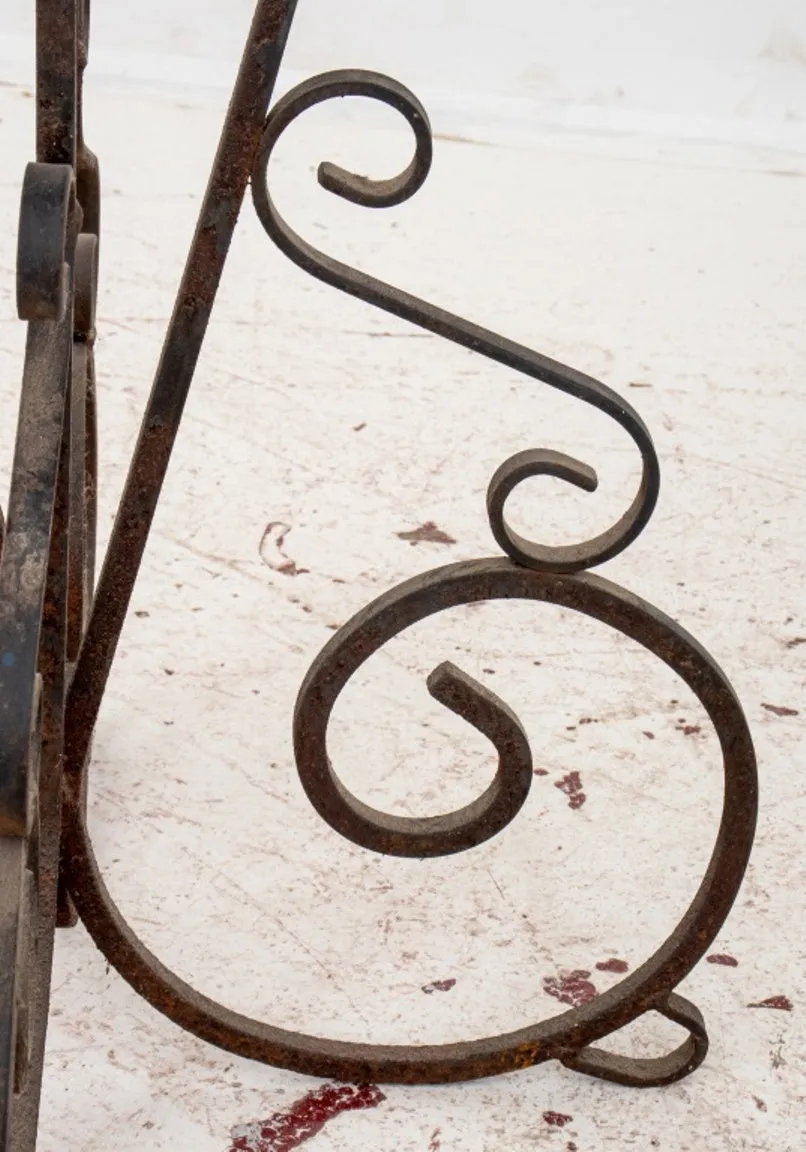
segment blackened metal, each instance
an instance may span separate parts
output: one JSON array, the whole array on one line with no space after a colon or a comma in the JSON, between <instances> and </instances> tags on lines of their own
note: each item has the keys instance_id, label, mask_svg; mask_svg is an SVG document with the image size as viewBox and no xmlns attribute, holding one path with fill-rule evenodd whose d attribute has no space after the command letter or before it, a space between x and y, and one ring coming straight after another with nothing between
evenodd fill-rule
<instances>
[{"instance_id":1,"label":"blackened metal","mask_svg":"<svg viewBox=\"0 0 806 1152\"><path fill-rule=\"evenodd\" d=\"M86 454L85 443L78 445L71 418L71 368L75 344L73 282L76 244L83 214L76 192L77 73L76 4L42 1L37 9L37 161L28 166L22 190L17 273L19 314L29 322L9 508L7 537L0 561L0 951L3 961L0 989L0 1148L29 1152L35 1147L46 1032L60 864L64 709L67 677L66 655L69 584L70 527L76 507L70 493L73 453ZM94 293L95 282L85 259L82 281ZM87 340L86 321L93 310L85 304L79 339Z\"/></svg>"},{"instance_id":2,"label":"blackened metal","mask_svg":"<svg viewBox=\"0 0 806 1152\"><path fill-rule=\"evenodd\" d=\"M80 9L86 0L37 0L36 10L37 70L36 98L37 102L37 161L75 167L77 136L77 98L78 31L80 27Z\"/></svg>"},{"instance_id":3,"label":"blackened metal","mask_svg":"<svg viewBox=\"0 0 806 1152\"><path fill-rule=\"evenodd\" d=\"M58 321L35 321L29 325L17 437L9 502L7 532L0 564L0 797L0 835L26 836L29 826L28 744L32 719L34 679L38 669L39 645L68 377L72 335L69 311Z\"/></svg>"},{"instance_id":4,"label":"blackened metal","mask_svg":"<svg viewBox=\"0 0 806 1152\"><path fill-rule=\"evenodd\" d=\"M30 163L27 167L23 184L18 235L17 276L17 306L19 318L25 320L58 320L64 313L66 302L66 267L70 208L74 193L74 175L72 167L66 164Z\"/></svg>"},{"instance_id":5,"label":"blackened metal","mask_svg":"<svg viewBox=\"0 0 806 1152\"><path fill-rule=\"evenodd\" d=\"M94 236L98 245L100 234L100 177L97 157L86 145L83 130L83 76L88 57L90 25L90 0L81 0L77 17L77 57L76 61L78 80L76 96L76 173L77 197L83 213L82 230Z\"/></svg>"},{"instance_id":6,"label":"blackened metal","mask_svg":"<svg viewBox=\"0 0 806 1152\"><path fill-rule=\"evenodd\" d=\"M31 876L32 910L27 936L24 940L27 1018L25 1055L27 1059L26 1075L17 1066L15 1078L17 1084L11 1119L13 1149L22 1151L35 1148L47 1027L60 864L62 791L62 757L65 693L67 676L66 647L68 604L68 561L70 504L71 404L68 394L60 454L39 655L39 681L41 685L41 708L34 732L41 745L37 775L36 837L29 837L28 868Z\"/></svg>"},{"instance_id":7,"label":"blackened metal","mask_svg":"<svg viewBox=\"0 0 806 1152\"><path fill-rule=\"evenodd\" d=\"M666 999L655 1004L654 1011L687 1030L689 1034L683 1044L668 1054L652 1058L637 1058L611 1053L597 1047L587 1047L561 1056L561 1062L570 1069L629 1087L659 1087L673 1083L687 1076L701 1065L707 1055L709 1043L702 1015L695 1005L676 993L670 993Z\"/></svg>"},{"instance_id":8,"label":"blackened metal","mask_svg":"<svg viewBox=\"0 0 806 1152\"><path fill-rule=\"evenodd\" d=\"M723 755L725 786L723 811L715 847L701 886L672 935L643 966L588 1004L511 1033L463 1043L409 1047L338 1042L294 1033L242 1016L200 994L165 967L136 936L115 905L102 879L77 797L66 791L67 861L71 891L84 924L108 960L140 994L179 1025L228 1051L305 1073L351 1081L439 1083L509 1072L556 1057L591 1074L641 1085L665 1083L692 1070L705 1053L699 1019L669 994L706 952L721 927L741 884L753 839L757 806L757 776L752 742L742 710L724 674L693 637L657 609L618 586L592 574L570 575L538 572L499 558L462 563L425 573L388 592L359 613L335 635L316 660L301 689L295 716L296 755L302 758L323 745L327 711L346 677L388 638L424 618L457 605L497 599L540 600L582 613L611 626L644 646L671 667L701 700L717 732ZM589 1046L650 1010L660 1011L690 1030L694 1038L656 1066L588 1051Z\"/></svg>"},{"instance_id":9,"label":"blackened metal","mask_svg":"<svg viewBox=\"0 0 806 1152\"><path fill-rule=\"evenodd\" d=\"M665 1085L691 1073L708 1053L708 1038L700 1011L674 990L711 945L734 901L748 861L757 814L757 775L751 736L734 692L713 659L678 625L628 591L583 570L617 555L642 532L657 502L660 468L650 435L634 408L597 380L346 266L313 248L281 219L268 192L268 164L280 135L306 108L335 97L369 97L400 111L415 135L414 158L402 174L377 181L324 162L317 173L322 187L356 204L379 209L404 202L420 188L430 169L433 139L425 110L410 91L387 76L356 70L327 73L299 85L267 112L297 0L259 0L98 586L94 589L97 492L97 443L94 353L100 212L99 166L82 135L82 84L89 39L89 0L39 0L37 7L37 161L25 172L17 265L19 312L29 325L6 538L0 516L0 1150L32 1152L35 1144L55 924L70 926L79 914L101 951L134 988L174 1022L227 1051L305 1073L352 1081L439 1083L507 1072L551 1059L589 1075L633 1086ZM327 755L328 721L340 692L373 652L414 623L458 605L511 598L559 605L605 623L658 655L695 692L711 718L721 745L725 778L722 816L712 857L697 894L669 939L642 966L590 1003L510 1033L457 1044L397 1046L339 1042L284 1030L233 1012L199 993L166 968L140 941L112 901L95 859L86 819L87 776L92 734L247 183L251 180L256 210L270 237L300 267L334 287L590 404L614 419L636 443L643 464L639 488L629 508L611 528L587 541L551 548L518 536L505 521L505 503L523 479L549 474L592 493L598 480L590 465L548 448L525 448L501 464L487 487L487 511L494 537L508 558L486 558L427 572L381 595L338 631L314 661L299 691L293 722L295 756L302 784L312 804L333 829L365 848L393 855L426 857L464 851L503 831L527 799L532 776L531 754L523 726L505 702L449 661L438 664L425 682L432 696L488 737L499 758L494 783L472 804L445 816L404 819L369 808L343 787ZM650 1010L684 1028L688 1036L676 1050L650 1061L615 1055L597 1043Z\"/></svg>"},{"instance_id":10,"label":"blackened metal","mask_svg":"<svg viewBox=\"0 0 806 1152\"><path fill-rule=\"evenodd\" d=\"M75 253L74 330L72 368L70 518L67 657L72 675L88 620L95 582L95 547L97 524L97 422L94 353L100 231L100 176L98 160L85 142L83 130L83 76L87 65L90 23L89 0L83 0L78 16L76 123L76 191L82 218L82 232L77 241ZM64 880L60 875L57 906L57 926L73 927L78 918ZM91 748L89 744L84 759L78 770L78 786L86 806L88 762Z\"/></svg>"},{"instance_id":11,"label":"blackened metal","mask_svg":"<svg viewBox=\"0 0 806 1152\"><path fill-rule=\"evenodd\" d=\"M498 833L513 819L527 799L533 776L532 758L526 733L512 710L492 692L448 661L434 669L426 681L429 694L489 738L499 754L499 765L493 782L477 800L454 813L424 818L398 817L374 810L351 794L335 774L326 752L326 731L331 711L342 688L361 664L399 631L407 627L406 618L395 603L386 626L371 627L356 637L343 629L339 632L340 642L314 663L303 685L294 718L294 740L300 778L308 798L322 817L338 832L359 845L385 854L422 858L456 853L478 845Z\"/></svg>"},{"instance_id":12,"label":"blackened metal","mask_svg":"<svg viewBox=\"0 0 806 1152\"><path fill-rule=\"evenodd\" d=\"M296 6L296 0L260 0L256 9L173 312L97 588L92 614L70 690L66 750L66 772L83 772L90 739L146 543L244 194Z\"/></svg>"},{"instance_id":13,"label":"blackened metal","mask_svg":"<svg viewBox=\"0 0 806 1152\"><path fill-rule=\"evenodd\" d=\"M0 563L0 860L0 952L17 956L0 985L0 1147L26 1152L34 1147L47 1018L60 846L62 732L64 715L69 451L64 429L68 408L70 351L72 346L72 309L68 306L59 320L32 321L29 327L9 509L8 534ZM66 276L68 302L72 292L70 264ZM76 239L72 228L68 229L68 247Z\"/></svg>"},{"instance_id":14,"label":"blackened metal","mask_svg":"<svg viewBox=\"0 0 806 1152\"><path fill-rule=\"evenodd\" d=\"M273 151L283 132L297 117L312 106L337 97L366 96L392 106L407 120L415 136L415 156L408 168L396 178L377 181L354 175L328 162L319 166L318 181L328 190L357 204L378 208L401 203L420 189L429 171L432 151L430 126L422 105L408 89L381 74L355 70L329 72L299 85L279 100L269 115L251 177L252 194L257 214L274 243L298 266L323 282L536 380L541 381L604 412L625 429L638 447L642 461L641 481L631 506L613 526L588 541L556 547L530 543L510 532L503 519L500 478L494 478L495 535L499 544L513 559L547 571L577 571L603 563L627 547L645 527L657 502L660 479L659 463L649 432L637 412L618 394L595 379L389 285L320 252L291 229L272 203L268 188L268 166ZM588 465L543 448L529 451L527 472L521 467L520 478L545 474L562 478L588 490L596 488L596 474Z\"/></svg>"}]
</instances>

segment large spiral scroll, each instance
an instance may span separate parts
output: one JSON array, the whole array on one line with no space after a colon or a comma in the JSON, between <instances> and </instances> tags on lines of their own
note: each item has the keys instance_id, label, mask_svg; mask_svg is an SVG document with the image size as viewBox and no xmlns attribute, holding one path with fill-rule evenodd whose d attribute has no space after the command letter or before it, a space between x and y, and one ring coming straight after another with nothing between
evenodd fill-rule
<instances>
[{"instance_id":1,"label":"large spiral scroll","mask_svg":"<svg viewBox=\"0 0 806 1152\"><path fill-rule=\"evenodd\" d=\"M426 114L417 99L399 83L374 73L344 70L317 77L288 92L264 118L295 4L260 0L161 360L72 684L67 715L64 868L69 891L81 918L108 960L142 996L182 1027L231 1052L302 1072L344 1080L412 1083L441 1082L491 1075L554 1059L588 1074L632 1085L660 1085L681 1078L702 1063L709 1043L699 1010L673 991L714 941L741 884L754 835L757 785L753 746L742 710L724 674L694 639L659 611L619 586L584 571L618 554L639 535L652 514L659 493L659 464L649 433L635 409L597 380L379 281L320 252L290 228L275 208L268 190L268 165L279 136L306 108L333 97L370 97L398 109L415 134L415 155L404 173L388 179L368 179L323 162L318 179L328 191L363 206L380 208L401 203L419 189L428 174L433 144ZM366 849L391 855L429 857L468 850L502 831L526 802L532 775L531 752L521 723L506 703L450 662L438 663L426 681L432 696L487 737L499 759L491 786L470 805L447 815L409 819L378 812L353 796L338 777L327 751L328 722L335 702L354 672L393 636L428 616L470 602L521 599L556 604L599 620L638 642L674 670L699 698L710 717L722 746L725 800L714 851L699 890L671 936L646 962L615 986L585 1005L510 1033L461 1043L411 1047L350 1043L295 1033L243 1016L201 995L168 969L140 941L115 905L104 883L89 838L83 802L90 737L150 526L240 203L249 180L258 217L277 246L307 273L360 299L591 405L612 418L632 439L641 457L641 480L629 507L611 528L588 540L551 547L516 535L503 515L509 494L524 478L549 474L591 492L598 482L591 466L547 447L526 446L500 466L490 481L486 502L490 526L506 557L468 561L425 573L385 593L341 628L317 657L301 685L293 721L295 755L302 784L314 808L339 833ZM681 1046L662 1058L643 1060L613 1055L596 1043L651 1009L663 1014L689 1033Z\"/></svg>"}]
</instances>

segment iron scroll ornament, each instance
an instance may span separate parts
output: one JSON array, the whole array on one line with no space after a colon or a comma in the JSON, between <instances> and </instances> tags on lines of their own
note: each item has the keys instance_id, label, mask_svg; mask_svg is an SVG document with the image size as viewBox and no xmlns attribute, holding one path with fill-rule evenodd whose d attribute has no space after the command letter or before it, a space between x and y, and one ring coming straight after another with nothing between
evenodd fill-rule
<instances>
[{"instance_id":1,"label":"iron scroll ornament","mask_svg":"<svg viewBox=\"0 0 806 1152\"><path fill-rule=\"evenodd\" d=\"M591 1075L638 1086L668 1083L692 1072L706 1056L707 1036L699 1011L673 991L711 944L735 900L751 850L757 810L757 776L752 741L735 692L710 656L678 625L629 592L585 570L624 550L646 526L657 500L660 468L650 435L635 410L605 384L380 282L319 252L291 230L273 206L266 183L269 160L282 131L307 108L331 97L360 96L381 100L400 111L415 133L415 154L404 174L374 181L323 163L318 174L324 188L360 205L385 208L416 193L429 172L433 144L426 114L413 94L392 79L363 71L341 71L317 77L292 90L268 111L297 0L258 0L196 229L98 584L94 586L96 467L94 350L100 194L97 160L83 142L80 87L88 49L89 0L37 0L37 162L29 167L23 189L18 266L19 314L29 325L17 446L0 571L0 902L4 971L14 973L0 994L0 1148L33 1149L46 1018L53 928L82 920L106 958L141 995L180 1026L227 1051L304 1073L350 1081L437 1083L507 1072L553 1058ZM532 777L530 749L519 720L503 701L450 663L439 664L427 681L432 695L487 735L499 755L498 773L489 790L466 808L443 817L404 821L364 806L342 786L327 755L327 721L339 691L370 654L407 626L456 605L494 599L523 599L559 604L599 620L641 643L673 669L704 703L721 743L725 778L724 804L716 845L698 893L672 935L643 966L585 1006L508 1034L457 1044L407 1047L348 1043L293 1033L240 1015L201 995L170 971L138 939L113 902L98 868L87 826L86 793L92 735L242 201L250 181L257 214L279 248L310 274L363 300L594 406L614 419L634 441L643 463L640 484L629 508L611 528L588 541L551 548L516 535L503 516L508 494L524 477L549 474L593 492L597 475L587 464L548 449L527 449L504 461L489 483L487 509L492 532L507 557L475 560L428 572L387 592L341 628L316 658L301 687L293 720L295 754L302 783L315 808L338 831L369 850L425 857L469 849L505 828L526 800ZM681 1047L656 1061L614 1056L596 1042L652 1009L689 1031Z\"/></svg>"},{"instance_id":2,"label":"iron scroll ornament","mask_svg":"<svg viewBox=\"0 0 806 1152\"><path fill-rule=\"evenodd\" d=\"M423 574L385 594L341 628L315 660L300 689L294 717L294 747L301 781L314 808L341 834L370 850L399 855L430 856L469 849L503 829L525 801L532 775L529 747L519 721L500 699L451 664L439 664L427 681L432 695L488 735L499 754L499 771L487 792L462 811L439 817L408 820L375 811L352 796L336 776L326 751L327 721L339 692L358 667L393 635L429 615L472 601L520 598L559 604L605 622L640 643L669 665L699 697L717 730L724 758L725 800L716 846L699 892L668 941L638 970L590 1003L515 1032L470 1042L427 1046L397 1046L348 1043L291 1032L239 1015L199 994L161 964L125 923L103 882L79 805L68 798L67 843L71 892L84 923L109 960L134 988L175 1022L228 1051L305 1073L351 1081L438 1083L512 1071L554 1058L574 1069L624 1084L643 1086L670 1083L692 1072L705 1057L709 1043L700 1012L673 990L709 948L736 897L750 852L756 819L756 772L752 741L739 704L724 674L690 635L657 610L618 586L581 570L609 558L627 546L646 525L658 496L659 468L652 440L638 414L602 383L386 285L319 252L291 230L272 205L267 186L267 165L280 134L304 109L333 96L371 96L399 108L414 129L417 152L407 170L397 178L376 182L323 163L318 176L324 187L359 204L380 208L402 202L423 183L430 163L431 139L427 119L415 97L397 82L370 72L329 73L298 86L279 101L268 117L251 171L252 195L260 219L280 249L309 273L351 294L582 399L612 416L632 437L642 455L643 471L639 490L626 514L607 533L584 543L551 549L516 536L504 521L503 506L513 486L528 475L551 474L593 491L597 476L587 464L545 449L526 450L505 462L490 481L487 506L493 533L509 557L465 562ZM682 1045L662 1058L644 1060L615 1055L595 1046L598 1041L652 1009L689 1031Z\"/></svg>"}]
</instances>

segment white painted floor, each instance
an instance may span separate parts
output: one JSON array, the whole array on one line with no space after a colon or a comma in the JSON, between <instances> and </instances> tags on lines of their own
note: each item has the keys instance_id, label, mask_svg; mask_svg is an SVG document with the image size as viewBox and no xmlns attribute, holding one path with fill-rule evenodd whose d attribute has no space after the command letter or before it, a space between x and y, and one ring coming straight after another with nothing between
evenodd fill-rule
<instances>
[{"instance_id":1,"label":"white painted floor","mask_svg":"<svg viewBox=\"0 0 806 1152\"><path fill-rule=\"evenodd\" d=\"M634 968L667 936L699 883L716 831L721 782L716 741L697 703L663 666L601 626L542 605L491 605L430 619L372 659L338 705L333 756L346 783L377 806L412 815L448 810L475 797L492 774L487 744L425 694L424 676L445 657L492 685L522 717L541 769L523 813L495 840L458 858L418 862L381 858L342 841L312 811L297 780L290 742L290 712L305 669L336 625L399 580L449 561L496 553L483 506L488 477L509 453L540 445L579 454L601 473L597 495L568 494L558 482L529 483L512 500L522 528L551 541L576 539L610 522L630 498L639 470L630 442L602 416L312 282L275 251L246 202L98 728L92 780L92 827L113 894L152 949L209 995L282 1025L352 1040L428 1042L482 1036L551 1015L567 973L584 972L599 991L619 977L596 967L614 956ZM673 615L708 647L733 679L756 737L763 793L758 839L747 882L714 952L737 963L702 963L680 989L703 1009L713 1042L706 1064L682 1085L642 1092L596 1083L550 1064L496 1080L427 1089L384 1088L310 1137L310 1151L495 1152L624 1150L796 1152L806 1139L806 1065L804 911L806 608L804 573L806 291L806 154L743 146L539 130L520 136L504 122L460 139L435 116L436 157L431 178L414 200L396 210L368 214L318 190L311 169L325 157L383 176L406 163L410 141L391 113L336 108L312 112L283 143L275 173L278 202L304 234L326 250L603 379L633 401L654 434L665 475L653 524L605 573ZM41 1152L229 1152L279 1152L298 1146L318 1082L232 1058L185 1035L135 998L79 929L59 934L40 1140ZM87 139L101 158L104 197L99 343L103 534L108 533L218 135L225 91L97 84L88 97ZM33 152L31 89L15 78L0 88L0 445L4 482L10 462L25 329L14 314L15 220L23 165ZM613 1045L643 1054L676 1043L674 1030L645 1020ZM412 544L401 536L430 521L455 542ZM574 808L560 783L578 771L587 802Z\"/></svg>"}]
</instances>

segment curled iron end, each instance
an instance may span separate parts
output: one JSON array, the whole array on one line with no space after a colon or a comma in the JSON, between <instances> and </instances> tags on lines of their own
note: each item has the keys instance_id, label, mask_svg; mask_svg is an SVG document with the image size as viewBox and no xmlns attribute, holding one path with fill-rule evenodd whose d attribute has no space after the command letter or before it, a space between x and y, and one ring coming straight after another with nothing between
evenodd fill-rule
<instances>
[{"instance_id":1,"label":"curled iron end","mask_svg":"<svg viewBox=\"0 0 806 1152\"><path fill-rule=\"evenodd\" d=\"M415 154L403 173L388 179L373 179L353 173L327 161L318 168L319 185L343 199L365 207L379 208L402 204L422 186L432 162L432 135L426 112L415 96L400 83L377 73L348 69L319 75L293 89L276 104L268 116L251 175L252 194L258 217L272 240L288 258L315 278L437 335L586 402L611 417L631 436L642 457L642 474L637 492L626 512L606 531L588 541L559 547L532 544L510 530L503 518L503 501L513 486L527 475L552 474L592 491L595 486L595 472L587 465L549 449L531 449L508 460L494 476L487 502L494 533L503 550L519 563L541 570L572 573L604 562L622 551L640 534L651 516L659 493L660 469L652 438L637 412L614 391L595 379L433 305L326 255L302 238L280 215L269 192L268 169L273 151L286 128L307 109L332 98L349 96L370 98L389 105L402 115L414 132Z\"/></svg>"}]
</instances>

